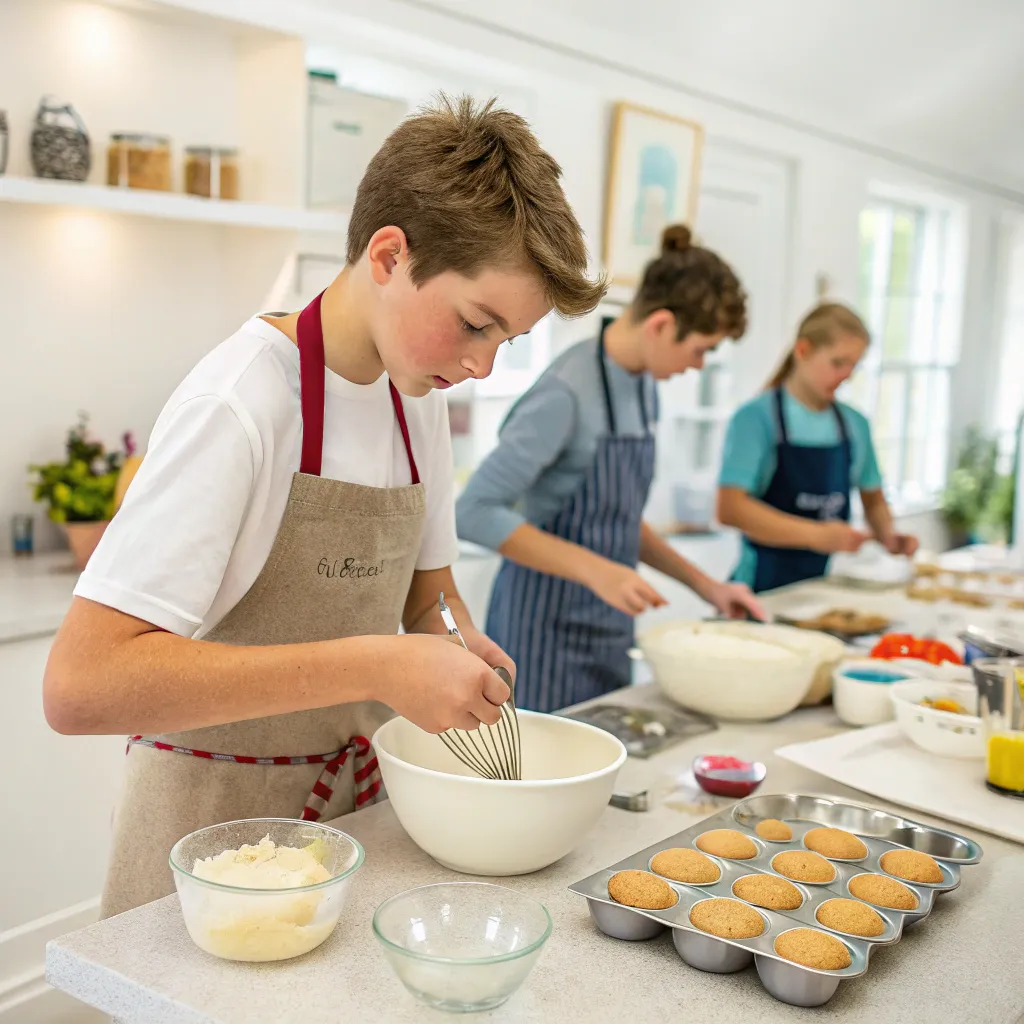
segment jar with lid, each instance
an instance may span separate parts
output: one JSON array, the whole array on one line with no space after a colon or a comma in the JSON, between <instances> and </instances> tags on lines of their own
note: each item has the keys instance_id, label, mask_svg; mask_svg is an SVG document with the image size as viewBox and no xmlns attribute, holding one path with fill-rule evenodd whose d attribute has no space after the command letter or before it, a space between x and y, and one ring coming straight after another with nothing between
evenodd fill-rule
<instances>
[{"instance_id":1,"label":"jar with lid","mask_svg":"<svg viewBox=\"0 0 1024 1024\"><path fill-rule=\"evenodd\" d=\"M170 141L166 136L130 133L116 133L111 135L107 163L107 184L112 186L161 191L170 191L172 170Z\"/></svg>"},{"instance_id":2,"label":"jar with lid","mask_svg":"<svg viewBox=\"0 0 1024 1024\"><path fill-rule=\"evenodd\" d=\"M237 200L239 196L239 184L238 155L236 149L205 146L192 146L186 148L185 170L185 191L190 194L207 198L227 200Z\"/></svg>"}]
</instances>

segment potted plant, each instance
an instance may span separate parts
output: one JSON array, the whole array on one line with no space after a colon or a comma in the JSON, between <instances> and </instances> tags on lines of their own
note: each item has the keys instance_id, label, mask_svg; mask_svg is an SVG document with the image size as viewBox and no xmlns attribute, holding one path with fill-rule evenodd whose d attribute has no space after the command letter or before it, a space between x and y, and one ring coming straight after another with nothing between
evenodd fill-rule
<instances>
[{"instance_id":1,"label":"potted plant","mask_svg":"<svg viewBox=\"0 0 1024 1024\"><path fill-rule=\"evenodd\" d=\"M943 518L950 530L953 547L980 540L980 530L989 504L1000 479L997 469L998 449L996 441L985 437L977 427L969 427L964 442L942 498L941 507Z\"/></svg>"},{"instance_id":2,"label":"potted plant","mask_svg":"<svg viewBox=\"0 0 1024 1024\"><path fill-rule=\"evenodd\" d=\"M123 451L107 451L103 443L88 437L88 416L82 413L76 426L68 431L63 461L28 467L36 475L33 484L35 500L48 503L48 517L60 525L66 535L78 569L83 570L113 514L115 490L123 462L134 454L135 446L130 432L123 436Z\"/></svg>"}]
</instances>

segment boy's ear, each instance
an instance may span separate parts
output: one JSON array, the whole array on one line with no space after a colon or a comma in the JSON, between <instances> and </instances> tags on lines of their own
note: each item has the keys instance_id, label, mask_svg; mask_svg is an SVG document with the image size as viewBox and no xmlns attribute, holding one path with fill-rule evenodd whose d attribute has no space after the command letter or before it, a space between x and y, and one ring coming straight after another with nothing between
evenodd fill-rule
<instances>
[{"instance_id":1,"label":"boy's ear","mask_svg":"<svg viewBox=\"0 0 1024 1024\"><path fill-rule=\"evenodd\" d=\"M664 336L670 335L675 341L677 328L675 315L669 310L662 308L652 312L643 321L642 328L645 334L652 339L659 339Z\"/></svg>"},{"instance_id":2,"label":"boy's ear","mask_svg":"<svg viewBox=\"0 0 1024 1024\"><path fill-rule=\"evenodd\" d=\"M371 275L375 283L383 285L388 283L397 267L408 263L409 257L407 238L401 228L392 225L380 228L372 236L367 246L366 255Z\"/></svg>"}]
</instances>

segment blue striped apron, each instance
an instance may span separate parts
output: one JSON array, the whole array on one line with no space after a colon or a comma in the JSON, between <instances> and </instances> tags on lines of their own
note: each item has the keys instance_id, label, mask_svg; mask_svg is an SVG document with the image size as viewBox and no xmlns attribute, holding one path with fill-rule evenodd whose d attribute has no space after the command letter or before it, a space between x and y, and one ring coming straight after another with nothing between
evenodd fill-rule
<instances>
[{"instance_id":1,"label":"blue striped apron","mask_svg":"<svg viewBox=\"0 0 1024 1024\"><path fill-rule=\"evenodd\" d=\"M585 586L503 560L492 591L485 631L513 658L518 669L514 696L518 707L546 713L616 690L630 683L629 649L633 643L633 618L609 606ZM645 378L638 380L643 436L618 436L605 361L603 324L598 346L598 360L609 432L598 440L596 454L577 491L551 521L539 525L541 529L633 569L638 563L642 514L654 473L655 451L644 394Z\"/></svg>"}]
</instances>

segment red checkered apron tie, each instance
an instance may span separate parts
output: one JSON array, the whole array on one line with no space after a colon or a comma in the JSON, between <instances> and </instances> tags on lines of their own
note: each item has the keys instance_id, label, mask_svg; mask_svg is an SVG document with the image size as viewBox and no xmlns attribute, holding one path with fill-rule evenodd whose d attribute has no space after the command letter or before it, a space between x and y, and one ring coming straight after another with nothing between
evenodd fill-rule
<instances>
[{"instance_id":1,"label":"red checkered apron tie","mask_svg":"<svg viewBox=\"0 0 1024 1024\"><path fill-rule=\"evenodd\" d=\"M174 745L136 735L128 738L126 755L134 744L165 752L214 760L230 761L235 763L268 766L288 766L308 764L325 764L300 815L302 820L319 821L332 796L337 774L347 762L351 754L354 758L355 808L359 809L374 802L382 785L377 759L367 738L362 736L354 736L346 746L332 753L264 758L204 751Z\"/></svg>"}]
</instances>

